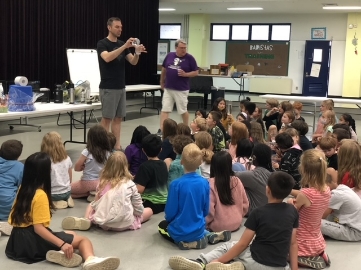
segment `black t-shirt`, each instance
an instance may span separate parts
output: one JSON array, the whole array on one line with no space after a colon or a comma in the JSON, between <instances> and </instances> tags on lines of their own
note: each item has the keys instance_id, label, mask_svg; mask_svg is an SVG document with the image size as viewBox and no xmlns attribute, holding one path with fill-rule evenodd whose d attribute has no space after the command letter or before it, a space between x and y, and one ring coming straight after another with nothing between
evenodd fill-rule
<instances>
[{"instance_id":1,"label":"black t-shirt","mask_svg":"<svg viewBox=\"0 0 361 270\"><path fill-rule=\"evenodd\" d=\"M337 154L332 155L331 157L327 158L328 166L329 167L334 168L337 172L338 168L338 158Z\"/></svg>"},{"instance_id":2,"label":"black t-shirt","mask_svg":"<svg viewBox=\"0 0 361 270\"><path fill-rule=\"evenodd\" d=\"M299 137L299 145L303 151L310 150L308 149L313 149L312 143L303 135L302 135L300 136Z\"/></svg>"},{"instance_id":3,"label":"black t-shirt","mask_svg":"<svg viewBox=\"0 0 361 270\"><path fill-rule=\"evenodd\" d=\"M131 53L128 48L126 49L116 58L108 63L103 60L104 59L100 56L103 51L111 52L124 45L124 42L119 40L116 42L111 42L108 38L104 38L98 42L97 47L98 58L101 80L99 87L101 89L125 89L125 64L126 56Z\"/></svg>"},{"instance_id":4,"label":"black t-shirt","mask_svg":"<svg viewBox=\"0 0 361 270\"><path fill-rule=\"evenodd\" d=\"M294 206L286 203L269 203L252 211L245 223L245 227L255 232L256 236L250 248L252 257L255 261L261 264L273 267L285 267L287 264L287 259L289 252L291 240L292 232L294 228L298 228L299 220L298 212Z\"/></svg>"},{"instance_id":5,"label":"black t-shirt","mask_svg":"<svg viewBox=\"0 0 361 270\"><path fill-rule=\"evenodd\" d=\"M175 160L176 156L176 154L173 149L173 146L168 138L167 138L163 140L161 148L163 148L162 149L158 156L159 159L164 160L167 158L172 158L170 159Z\"/></svg>"},{"instance_id":6,"label":"black t-shirt","mask_svg":"<svg viewBox=\"0 0 361 270\"><path fill-rule=\"evenodd\" d=\"M135 177L134 180L135 183L145 187L147 189L155 189L159 188L161 189L168 185L168 170L166 165L164 161L160 160L148 160L146 161L140 165L138 172Z\"/></svg>"}]
</instances>

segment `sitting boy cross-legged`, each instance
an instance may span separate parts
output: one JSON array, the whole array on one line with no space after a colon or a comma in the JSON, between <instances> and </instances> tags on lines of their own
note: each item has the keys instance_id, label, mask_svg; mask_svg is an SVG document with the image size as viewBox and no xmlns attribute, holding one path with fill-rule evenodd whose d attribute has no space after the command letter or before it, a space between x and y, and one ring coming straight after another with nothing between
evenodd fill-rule
<instances>
[{"instance_id":1,"label":"sitting boy cross-legged","mask_svg":"<svg viewBox=\"0 0 361 270\"><path fill-rule=\"evenodd\" d=\"M294 181L292 177L284 172L273 172L267 181L266 192L269 203L252 211L244 225L246 229L238 242L229 242L222 245L207 254L201 254L196 260L192 260L179 256L174 256L169 259L169 264L172 269L179 270L191 269L194 270L200 270L204 269L211 270L257 270L264 269L273 270L288 269L288 265L287 260L290 259L290 268L293 270L298 269L297 256L298 249L297 246L296 234L299 217L296 209L281 201L290 193L294 185ZM230 265L225 265L228 263L233 263Z\"/></svg>"},{"instance_id":2,"label":"sitting boy cross-legged","mask_svg":"<svg viewBox=\"0 0 361 270\"><path fill-rule=\"evenodd\" d=\"M165 209L165 220L160 222L158 226L159 233L166 239L171 242L177 244L179 248L184 250L193 248L196 249L202 249L206 247L208 243L215 244L221 241L229 241L231 236L231 231L225 231L217 233L211 233L206 230L206 218L209 212L210 196L210 188L207 180L195 172L201 164L203 160L202 152L196 144L192 143L184 147L181 162L184 167L184 175L181 177L171 182L168 195L167 203Z\"/></svg>"}]
</instances>

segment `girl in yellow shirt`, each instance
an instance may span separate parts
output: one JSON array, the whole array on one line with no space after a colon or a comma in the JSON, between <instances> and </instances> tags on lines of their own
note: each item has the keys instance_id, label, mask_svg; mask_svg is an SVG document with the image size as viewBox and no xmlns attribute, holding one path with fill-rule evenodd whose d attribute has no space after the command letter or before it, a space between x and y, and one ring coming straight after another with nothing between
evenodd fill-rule
<instances>
[{"instance_id":1,"label":"girl in yellow shirt","mask_svg":"<svg viewBox=\"0 0 361 270\"><path fill-rule=\"evenodd\" d=\"M26 263L33 263L45 260L67 267L75 267L80 265L84 258L83 270L93 269L96 265L99 269L113 270L118 268L120 260L114 257L100 258L94 256L92 244L88 238L77 235L73 232L54 232L49 228L52 211L54 207L51 197L51 161L48 154L38 152L29 156L25 161L23 179L10 215L8 221L13 227L12 231L7 244L5 252L8 258ZM74 252L74 249L79 249L80 256Z\"/></svg>"}]
</instances>

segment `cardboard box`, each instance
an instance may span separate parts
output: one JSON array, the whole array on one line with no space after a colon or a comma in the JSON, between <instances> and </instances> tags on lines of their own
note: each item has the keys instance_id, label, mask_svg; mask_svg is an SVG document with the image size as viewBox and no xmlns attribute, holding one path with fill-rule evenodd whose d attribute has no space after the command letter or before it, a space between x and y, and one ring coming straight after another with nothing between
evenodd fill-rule
<instances>
[{"instance_id":1,"label":"cardboard box","mask_svg":"<svg viewBox=\"0 0 361 270\"><path fill-rule=\"evenodd\" d=\"M210 74L213 75L219 75L220 73L220 69L219 65L210 65Z\"/></svg>"}]
</instances>

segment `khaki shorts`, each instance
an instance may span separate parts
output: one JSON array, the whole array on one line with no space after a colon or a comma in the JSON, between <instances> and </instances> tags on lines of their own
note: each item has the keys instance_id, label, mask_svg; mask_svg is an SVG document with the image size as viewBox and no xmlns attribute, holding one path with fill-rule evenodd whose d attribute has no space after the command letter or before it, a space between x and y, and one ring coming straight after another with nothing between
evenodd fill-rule
<instances>
[{"instance_id":1,"label":"khaki shorts","mask_svg":"<svg viewBox=\"0 0 361 270\"><path fill-rule=\"evenodd\" d=\"M183 91L176 90L170 89L164 89L164 91L162 103L162 112L171 112L173 111L174 103L176 103L177 110L178 114L183 114L187 112L188 98L189 90Z\"/></svg>"},{"instance_id":2,"label":"khaki shorts","mask_svg":"<svg viewBox=\"0 0 361 270\"><path fill-rule=\"evenodd\" d=\"M124 89L99 89L100 99L102 106L102 116L103 118L114 119L115 117L122 118L126 116L126 90Z\"/></svg>"}]
</instances>

